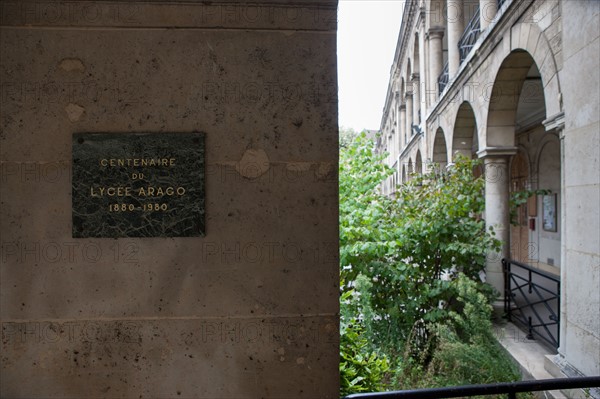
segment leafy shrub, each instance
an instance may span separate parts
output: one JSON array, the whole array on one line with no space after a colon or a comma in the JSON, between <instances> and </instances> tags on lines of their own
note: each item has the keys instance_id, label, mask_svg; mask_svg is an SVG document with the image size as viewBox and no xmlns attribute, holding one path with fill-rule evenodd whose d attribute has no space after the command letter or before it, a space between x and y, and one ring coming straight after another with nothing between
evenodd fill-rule
<instances>
[{"instance_id":1,"label":"leafy shrub","mask_svg":"<svg viewBox=\"0 0 600 399\"><path fill-rule=\"evenodd\" d=\"M440 387L475 384L485 384L520 380L519 370L493 336L491 321L492 310L489 299L485 293L485 287L461 274L450 284L456 293L456 300L451 307L445 320L431 325L431 341L435 343L430 361L426 367L421 363L411 358L402 359L403 366L396 371L395 382L396 389L409 389L431 387ZM530 397L530 395L523 395L519 397Z\"/></svg>"},{"instance_id":2,"label":"leafy shrub","mask_svg":"<svg viewBox=\"0 0 600 399\"><path fill-rule=\"evenodd\" d=\"M342 295L342 311L340 327L340 394L343 396L354 393L380 391L385 387L384 381L389 371L389 364L386 356L377 354L371 347L364 333L364 329L359 320L351 315L351 297L357 293L353 290L349 290Z\"/></svg>"},{"instance_id":3,"label":"leafy shrub","mask_svg":"<svg viewBox=\"0 0 600 399\"><path fill-rule=\"evenodd\" d=\"M461 274L452 284L457 293L456 300L447 320L435 326L435 333L438 343L431 364L431 372L445 377L444 384L453 382L460 384L477 384L514 381L519 378L518 369L508 358L493 336L491 323L492 309L480 283L471 280Z\"/></svg>"},{"instance_id":4,"label":"leafy shrub","mask_svg":"<svg viewBox=\"0 0 600 399\"><path fill-rule=\"evenodd\" d=\"M408 388L515 380L519 375L492 336L490 299L494 296L492 287L481 283L486 253L500 246L492 231L487 231L481 216L484 210L484 177L475 177L473 171L478 162L460 156L447 172L434 165L422 176L413 176L410 182L401 186L396 198L384 197L379 191L380 183L394 171L382 164L385 154L375 154L373 142L363 134L345 142L340 154L340 233L341 323L340 365L342 394L379 390L385 380L390 388Z\"/></svg>"}]
</instances>

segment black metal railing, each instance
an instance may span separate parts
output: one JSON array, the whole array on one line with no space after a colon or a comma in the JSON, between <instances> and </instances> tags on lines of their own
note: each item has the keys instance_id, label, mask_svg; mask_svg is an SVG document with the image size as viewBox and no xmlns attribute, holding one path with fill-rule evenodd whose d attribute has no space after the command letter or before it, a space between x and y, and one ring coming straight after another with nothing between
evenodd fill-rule
<instances>
[{"instance_id":1,"label":"black metal railing","mask_svg":"<svg viewBox=\"0 0 600 399\"><path fill-rule=\"evenodd\" d=\"M460 64L464 61L474 46L481 32L480 13L480 8L478 7L473 16L469 22L463 34L458 43L459 52L460 56Z\"/></svg>"},{"instance_id":2,"label":"black metal railing","mask_svg":"<svg viewBox=\"0 0 600 399\"><path fill-rule=\"evenodd\" d=\"M448 84L449 80L449 64L450 63L446 62L443 68L443 70L441 74L438 78L438 83L439 95L441 95Z\"/></svg>"},{"instance_id":3,"label":"black metal railing","mask_svg":"<svg viewBox=\"0 0 600 399\"><path fill-rule=\"evenodd\" d=\"M505 288L504 306L506 315L509 321L514 321L524 326L527 330L527 339L538 337L557 349L560 341L559 333L560 329L560 278L516 261L504 259L502 261L504 270Z\"/></svg>"},{"instance_id":4,"label":"black metal railing","mask_svg":"<svg viewBox=\"0 0 600 399\"><path fill-rule=\"evenodd\" d=\"M503 383L480 385L457 386L451 387L398 391L375 393L354 394L346 396L345 399L435 399L469 397L480 395L492 395L507 394L508 399L515 399L517 393L528 392L560 390L600 387L600 376L585 377L524 381L509 383Z\"/></svg>"}]
</instances>

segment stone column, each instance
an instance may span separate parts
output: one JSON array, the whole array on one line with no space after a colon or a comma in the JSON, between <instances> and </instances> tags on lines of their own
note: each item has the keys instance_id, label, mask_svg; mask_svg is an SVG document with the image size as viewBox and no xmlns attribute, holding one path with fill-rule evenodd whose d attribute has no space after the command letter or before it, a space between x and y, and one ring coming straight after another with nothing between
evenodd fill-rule
<instances>
[{"instance_id":1,"label":"stone column","mask_svg":"<svg viewBox=\"0 0 600 399\"><path fill-rule=\"evenodd\" d=\"M429 56L429 93L431 97L428 95L430 105L436 101L439 95L438 84L438 79L443 69L443 44L442 40L444 33L444 29L440 27L436 27L429 30L428 34L430 55Z\"/></svg>"},{"instance_id":2,"label":"stone column","mask_svg":"<svg viewBox=\"0 0 600 399\"><path fill-rule=\"evenodd\" d=\"M396 140L395 129L392 127L390 131L390 162L389 166L393 165L394 161L396 157Z\"/></svg>"},{"instance_id":3,"label":"stone column","mask_svg":"<svg viewBox=\"0 0 600 399\"><path fill-rule=\"evenodd\" d=\"M410 91L406 91L406 126L405 139L407 144L412 135L413 113L413 93Z\"/></svg>"},{"instance_id":4,"label":"stone column","mask_svg":"<svg viewBox=\"0 0 600 399\"><path fill-rule=\"evenodd\" d=\"M429 93L435 89L431 86L430 61L430 41L428 33L424 38L425 54L424 74L422 78L424 83L423 84L424 88L423 95L423 100L425 105L425 109L428 111L432 102L432 97Z\"/></svg>"},{"instance_id":5,"label":"stone column","mask_svg":"<svg viewBox=\"0 0 600 399\"><path fill-rule=\"evenodd\" d=\"M396 130L397 134L396 151L398 155L401 153L402 147L402 131L404 126L401 115L401 110L402 106L401 101L401 94L399 90L395 92L395 97L396 101L395 105L396 121Z\"/></svg>"},{"instance_id":6,"label":"stone column","mask_svg":"<svg viewBox=\"0 0 600 399\"><path fill-rule=\"evenodd\" d=\"M561 276L561 284L560 317L560 326L559 337L567 337L567 309L569 290L566 289L568 276L567 251L567 241L568 237L566 233L567 220L566 215L566 187L565 164L565 131L564 118L556 129L559 135L560 141L561 171L561 190L560 194L561 198L561 219L560 223L561 229L561 268L560 272ZM567 339L561 339L557 350L560 355L566 356L566 345Z\"/></svg>"},{"instance_id":7,"label":"stone column","mask_svg":"<svg viewBox=\"0 0 600 399\"><path fill-rule=\"evenodd\" d=\"M419 125L419 117L421 105L420 101L420 79L418 73L414 73L411 80L413 96L413 123ZM409 133L412 135L414 132Z\"/></svg>"},{"instance_id":8,"label":"stone column","mask_svg":"<svg viewBox=\"0 0 600 399\"><path fill-rule=\"evenodd\" d=\"M498 0L479 0L480 6L480 26L482 31L488 27L498 11Z\"/></svg>"},{"instance_id":9,"label":"stone column","mask_svg":"<svg viewBox=\"0 0 600 399\"><path fill-rule=\"evenodd\" d=\"M420 29L419 34L419 40L418 44L419 52L419 89L420 93L419 97L420 101L418 104L422 111L422 119L424 121L425 111L427 107L426 98L426 91L427 81L426 76L427 76L425 67L426 63L425 40L424 33L424 29Z\"/></svg>"},{"instance_id":10,"label":"stone column","mask_svg":"<svg viewBox=\"0 0 600 399\"><path fill-rule=\"evenodd\" d=\"M509 208L509 158L516 153L516 148L510 148L494 148L483 150L478 155L484 159L485 181L485 212L486 230L492 227L495 233L495 238L501 241L501 248L499 252L489 252L486 261L486 278L488 283L501 293L504 293L504 277L501 259L510 257L510 231ZM501 301L493 306L502 310L503 305Z\"/></svg>"},{"instance_id":11,"label":"stone column","mask_svg":"<svg viewBox=\"0 0 600 399\"><path fill-rule=\"evenodd\" d=\"M448 37L448 49L449 71L449 80L452 81L458 71L460 64L460 55L458 47L458 43L464 31L464 17L463 4L462 0L447 0L447 15Z\"/></svg>"},{"instance_id":12,"label":"stone column","mask_svg":"<svg viewBox=\"0 0 600 399\"><path fill-rule=\"evenodd\" d=\"M406 105L401 103L400 107L399 130L400 135L399 146L399 154L403 153L402 152L403 147L405 146L407 141L407 137L405 133L406 131Z\"/></svg>"},{"instance_id":13,"label":"stone column","mask_svg":"<svg viewBox=\"0 0 600 399\"><path fill-rule=\"evenodd\" d=\"M389 156L388 163L390 166L393 162L394 152L394 142L393 127L393 123L391 122L392 116L388 114L388 120L386 123L386 128L388 140L388 148Z\"/></svg>"}]
</instances>

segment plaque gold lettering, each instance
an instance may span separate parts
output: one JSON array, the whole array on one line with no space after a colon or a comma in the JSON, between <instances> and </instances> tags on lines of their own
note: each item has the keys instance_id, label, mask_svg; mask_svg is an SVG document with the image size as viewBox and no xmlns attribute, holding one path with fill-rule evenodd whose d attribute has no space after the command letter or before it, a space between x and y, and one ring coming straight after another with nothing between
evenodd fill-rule
<instances>
[{"instance_id":1,"label":"plaque gold lettering","mask_svg":"<svg viewBox=\"0 0 600 399\"><path fill-rule=\"evenodd\" d=\"M105 167L138 167L155 166L172 167L176 165L176 158L103 158L99 160L100 166Z\"/></svg>"},{"instance_id":2,"label":"plaque gold lettering","mask_svg":"<svg viewBox=\"0 0 600 399\"><path fill-rule=\"evenodd\" d=\"M181 196L185 195L186 191L184 187L160 187L149 186L145 187L140 187L137 192L138 197L151 197L174 196Z\"/></svg>"},{"instance_id":3,"label":"plaque gold lettering","mask_svg":"<svg viewBox=\"0 0 600 399\"><path fill-rule=\"evenodd\" d=\"M125 196L131 196L131 191L132 191L131 187L90 187L90 196L93 197L114 196L122 197Z\"/></svg>"},{"instance_id":4,"label":"plaque gold lettering","mask_svg":"<svg viewBox=\"0 0 600 399\"><path fill-rule=\"evenodd\" d=\"M73 138L73 237L191 237L204 235L204 133L74 133Z\"/></svg>"}]
</instances>

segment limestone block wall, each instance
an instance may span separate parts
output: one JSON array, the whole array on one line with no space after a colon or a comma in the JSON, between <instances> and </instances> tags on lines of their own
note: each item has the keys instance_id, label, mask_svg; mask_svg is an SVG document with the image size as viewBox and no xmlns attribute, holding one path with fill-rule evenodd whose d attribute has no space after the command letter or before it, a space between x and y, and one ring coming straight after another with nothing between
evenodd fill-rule
<instances>
[{"instance_id":1,"label":"limestone block wall","mask_svg":"<svg viewBox=\"0 0 600 399\"><path fill-rule=\"evenodd\" d=\"M0 356L0 396L17 398L84 397L319 398L338 397L338 287L336 1L292 2L271 0L255 2L98 1L9 1L0 3L1 163L1 251L0 286L2 337ZM71 139L75 132L128 133L205 132L206 142L206 237L183 238L72 239L71 210Z\"/></svg>"},{"instance_id":2,"label":"limestone block wall","mask_svg":"<svg viewBox=\"0 0 600 399\"><path fill-rule=\"evenodd\" d=\"M561 322L562 330L560 352L570 364L586 375L600 375L600 279L600 213L597 205L600 201L600 116L598 112L600 105L599 93L600 83L599 71L600 65L600 28L597 22L600 11L600 3L593 1L563 1L561 6L563 24L570 29L563 29L564 68L561 78L565 112L564 147L564 214L563 254L564 258L561 274L563 289Z\"/></svg>"}]
</instances>

